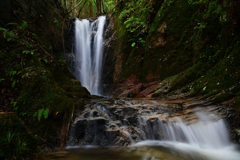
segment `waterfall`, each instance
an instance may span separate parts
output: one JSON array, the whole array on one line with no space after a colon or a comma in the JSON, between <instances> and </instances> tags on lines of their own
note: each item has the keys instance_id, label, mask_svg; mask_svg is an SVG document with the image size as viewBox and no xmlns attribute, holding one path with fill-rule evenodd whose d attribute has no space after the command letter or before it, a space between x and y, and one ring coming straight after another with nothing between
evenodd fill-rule
<instances>
[{"instance_id":1,"label":"waterfall","mask_svg":"<svg viewBox=\"0 0 240 160\"><path fill-rule=\"evenodd\" d=\"M90 24L89 20L83 19L85 20L81 20L77 19L75 23L75 63L75 72L74 74L78 80L80 80L81 84L88 89L91 94L97 95L101 95L102 91L101 90L101 82L103 59L103 42L104 38L103 38L105 22L106 17L104 16L100 16L97 20Z\"/></svg>"},{"instance_id":2,"label":"waterfall","mask_svg":"<svg viewBox=\"0 0 240 160\"><path fill-rule=\"evenodd\" d=\"M156 159L169 159L166 157L162 157L161 152L165 154L166 151L178 159L220 159L224 160L229 159L239 159L240 154L237 147L231 142L228 131L226 122L220 114L216 112L207 112L212 111L213 107L205 108L189 109L188 112L179 113L178 109L173 112L179 105L171 104L155 103L149 104L147 100L143 100L138 103L128 99L112 99L114 98L107 99L103 98L95 101L89 105L86 105L82 111L78 113L70 127L69 138L67 142L68 148L75 147L75 145L86 146L92 145L95 146L129 146L129 150L138 148L142 148L140 152L149 147L149 153L146 149L146 154L150 154L147 159L154 159L153 156L160 156ZM152 156L152 148L156 149L157 154ZM178 158L178 156L182 156L184 158Z\"/></svg>"},{"instance_id":3,"label":"waterfall","mask_svg":"<svg viewBox=\"0 0 240 160\"><path fill-rule=\"evenodd\" d=\"M143 132L146 137L143 138L146 140L161 140L175 142L183 142L203 148L223 148L231 144L226 126L226 125L223 119L213 121L212 118L215 115L208 115L200 113L197 113L198 121L190 125L186 125L182 119L178 117L174 118L178 120L178 122L172 122L168 124L159 118L153 124L151 121L146 119L148 118L140 117L138 121L142 132Z\"/></svg>"}]
</instances>

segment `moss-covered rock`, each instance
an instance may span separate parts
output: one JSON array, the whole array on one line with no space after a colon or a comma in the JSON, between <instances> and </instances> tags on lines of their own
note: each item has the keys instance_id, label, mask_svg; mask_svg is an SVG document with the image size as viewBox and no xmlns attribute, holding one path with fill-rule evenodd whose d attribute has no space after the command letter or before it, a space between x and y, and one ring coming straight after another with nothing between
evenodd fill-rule
<instances>
[{"instance_id":1,"label":"moss-covered rock","mask_svg":"<svg viewBox=\"0 0 240 160\"><path fill-rule=\"evenodd\" d=\"M148 31L145 35L141 35L145 43L137 43L135 47L131 47L131 42L125 43L129 36L134 37L131 33L126 30L124 22L133 16L136 17L141 17L143 13L139 10L130 12L123 21L119 21L119 16L126 10L130 10L128 6L120 3L118 7L118 12L113 15L115 19L115 29L118 30L121 28L121 32L117 36L117 45L114 46L116 51L122 56L117 57L118 72L121 71L118 75L118 80L124 81L134 73L141 82L149 81L151 76L151 81L158 80L162 80L161 85L153 93L157 95L161 93L172 95L180 94L186 96L204 96L205 98L215 96L215 101L222 102L231 99L237 96L239 91L239 75L240 69L238 64L239 60L239 55L240 33L238 29L240 25L239 23L240 17L237 11L240 7L239 4L214 0L215 1L196 1L178 0L176 1L165 1L158 4L154 1L148 1L146 5L154 4L158 7L153 7L154 16L148 24Z\"/></svg>"},{"instance_id":2,"label":"moss-covered rock","mask_svg":"<svg viewBox=\"0 0 240 160\"><path fill-rule=\"evenodd\" d=\"M168 92L171 88L173 86L173 82L176 81L177 77L178 79L178 75L176 75L171 77L170 77L162 81L158 87L156 89L152 95L155 97L160 95L163 94L169 93Z\"/></svg>"}]
</instances>

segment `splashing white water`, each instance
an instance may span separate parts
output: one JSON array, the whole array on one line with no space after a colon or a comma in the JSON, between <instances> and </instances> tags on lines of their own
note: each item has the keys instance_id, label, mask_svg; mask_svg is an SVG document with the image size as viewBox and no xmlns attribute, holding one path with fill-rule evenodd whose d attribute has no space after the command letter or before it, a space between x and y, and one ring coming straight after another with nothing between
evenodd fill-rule
<instances>
[{"instance_id":1,"label":"splashing white water","mask_svg":"<svg viewBox=\"0 0 240 160\"><path fill-rule=\"evenodd\" d=\"M149 120L148 122L147 120L144 116L139 118L139 126L145 136L144 139L155 140L163 140L179 142L185 142L199 146L201 148L221 148L230 145L230 141L227 130L226 125L223 119L218 120L216 121L212 121L212 116L215 117L212 115L208 115L197 113L198 118L199 120L195 123L188 125L185 124L180 118L176 117L175 117L178 121L177 123L173 122L169 123L169 124L159 119L152 124L151 125Z\"/></svg>"},{"instance_id":2,"label":"splashing white water","mask_svg":"<svg viewBox=\"0 0 240 160\"><path fill-rule=\"evenodd\" d=\"M103 56L103 37L105 21L106 17L105 16L101 16L95 21L91 25L89 21L85 19L81 21L77 19L75 24L75 42L76 46L75 51L75 68L76 66L75 74L76 78L81 81L82 86L86 87L89 91L92 94L97 95L101 95L101 85L100 87L101 81L102 68Z\"/></svg>"},{"instance_id":3,"label":"splashing white water","mask_svg":"<svg viewBox=\"0 0 240 160\"><path fill-rule=\"evenodd\" d=\"M215 121L211 120L214 115L209 115L197 113L197 114L199 120L195 123L187 125L179 118L177 118L179 122L167 124L166 122L162 122L159 118L158 122L151 126L149 125L144 117L139 118L139 124L142 131L146 135L145 139L152 139L150 140L146 140L132 145L132 147L149 146L161 146L177 150L193 155L201 155L207 159L218 159L225 160L229 159L234 160L239 158L240 154L237 150L235 145L231 143L225 123L223 119ZM162 132L164 135L157 133Z\"/></svg>"}]
</instances>

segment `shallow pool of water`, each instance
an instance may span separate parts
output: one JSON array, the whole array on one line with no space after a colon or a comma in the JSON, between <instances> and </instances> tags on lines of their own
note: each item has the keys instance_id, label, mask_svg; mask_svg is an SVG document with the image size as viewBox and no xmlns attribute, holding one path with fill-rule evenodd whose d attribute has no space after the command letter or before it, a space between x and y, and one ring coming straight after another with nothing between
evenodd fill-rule
<instances>
[{"instance_id":1,"label":"shallow pool of water","mask_svg":"<svg viewBox=\"0 0 240 160\"><path fill-rule=\"evenodd\" d=\"M54 159L63 160L239 160L240 154L239 147L235 145L227 146L229 147L219 149L205 148L201 148L197 146L185 143L181 143L162 141L143 141L132 145L132 146L128 147L116 148L111 147L107 148L102 148L95 146L68 147L63 150L57 152L37 159L40 160L50 160Z\"/></svg>"}]
</instances>

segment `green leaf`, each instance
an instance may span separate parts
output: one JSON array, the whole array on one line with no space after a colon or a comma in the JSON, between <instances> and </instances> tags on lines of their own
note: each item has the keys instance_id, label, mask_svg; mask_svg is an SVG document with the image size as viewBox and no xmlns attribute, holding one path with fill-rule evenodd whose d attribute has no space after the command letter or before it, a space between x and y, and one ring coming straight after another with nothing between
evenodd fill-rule
<instances>
[{"instance_id":1,"label":"green leaf","mask_svg":"<svg viewBox=\"0 0 240 160\"><path fill-rule=\"evenodd\" d=\"M5 32L9 30L2 28L0 28L0 30L5 31Z\"/></svg>"},{"instance_id":2,"label":"green leaf","mask_svg":"<svg viewBox=\"0 0 240 160\"><path fill-rule=\"evenodd\" d=\"M134 44L133 42L131 46L134 47L136 45L135 41Z\"/></svg>"},{"instance_id":3,"label":"green leaf","mask_svg":"<svg viewBox=\"0 0 240 160\"><path fill-rule=\"evenodd\" d=\"M13 104L14 108L16 106L17 102L18 101L14 101L10 103Z\"/></svg>"},{"instance_id":4,"label":"green leaf","mask_svg":"<svg viewBox=\"0 0 240 160\"><path fill-rule=\"evenodd\" d=\"M14 87L16 83L16 80L14 80L12 84L12 87Z\"/></svg>"},{"instance_id":5,"label":"green leaf","mask_svg":"<svg viewBox=\"0 0 240 160\"><path fill-rule=\"evenodd\" d=\"M36 147L39 149L37 150L42 150L42 147L40 146Z\"/></svg>"},{"instance_id":6,"label":"green leaf","mask_svg":"<svg viewBox=\"0 0 240 160\"><path fill-rule=\"evenodd\" d=\"M26 115L26 112L21 112L20 115L22 116Z\"/></svg>"},{"instance_id":7,"label":"green leaf","mask_svg":"<svg viewBox=\"0 0 240 160\"><path fill-rule=\"evenodd\" d=\"M24 21L21 25L21 29L23 29L24 30L27 26L28 25L27 22Z\"/></svg>"},{"instance_id":8,"label":"green leaf","mask_svg":"<svg viewBox=\"0 0 240 160\"><path fill-rule=\"evenodd\" d=\"M44 60L47 64L48 61L45 59Z\"/></svg>"},{"instance_id":9,"label":"green leaf","mask_svg":"<svg viewBox=\"0 0 240 160\"><path fill-rule=\"evenodd\" d=\"M20 24L16 23L8 23L8 25L17 25L18 26Z\"/></svg>"},{"instance_id":10,"label":"green leaf","mask_svg":"<svg viewBox=\"0 0 240 160\"><path fill-rule=\"evenodd\" d=\"M45 120L48 116L49 112L49 108L47 108L43 113Z\"/></svg>"},{"instance_id":11,"label":"green leaf","mask_svg":"<svg viewBox=\"0 0 240 160\"><path fill-rule=\"evenodd\" d=\"M13 76L18 73L17 72L17 71L12 71L11 70L10 75Z\"/></svg>"},{"instance_id":12,"label":"green leaf","mask_svg":"<svg viewBox=\"0 0 240 160\"><path fill-rule=\"evenodd\" d=\"M33 116L34 118L37 114L37 113L36 111Z\"/></svg>"},{"instance_id":13,"label":"green leaf","mask_svg":"<svg viewBox=\"0 0 240 160\"><path fill-rule=\"evenodd\" d=\"M31 34L36 37L37 37L37 35L33 33Z\"/></svg>"},{"instance_id":14,"label":"green leaf","mask_svg":"<svg viewBox=\"0 0 240 160\"><path fill-rule=\"evenodd\" d=\"M16 107L12 110L15 111L19 110L18 109L18 107Z\"/></svg>"},{"instance_id":15,"label":"green leaf","mask_svg":"<svg viewBox=\"0 0 240 160\"><path fill-rule=\"evenodd\" d=\"M0 78L0 82L4 81L5 79L3 77L1 80Z\"/></svg>"},{"instance_id":16,"label":"green leaf","mask_svg":"<svg viewBox=\"0 0 240 160\"><path fill-rule=\"evenodd\" d=\"M24 50L26 51L21 52L27 54L31 51Z\"/></svg>"},{"instance_id":17,"label":"green leaf","mask_svg":"<svg viewBox=\"0 0 240 160\"><path fill-rule=\"evenodd\" d=\"M38 120L40 121L41 118L43 113L44 109L40 109L39 111L38 109Z\"/></svg>"}]
</instances>

